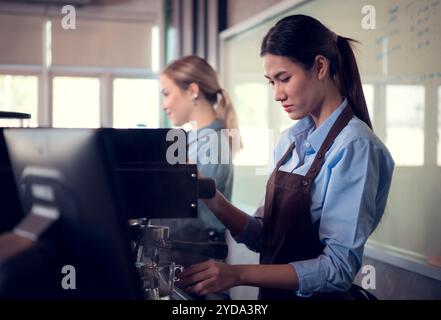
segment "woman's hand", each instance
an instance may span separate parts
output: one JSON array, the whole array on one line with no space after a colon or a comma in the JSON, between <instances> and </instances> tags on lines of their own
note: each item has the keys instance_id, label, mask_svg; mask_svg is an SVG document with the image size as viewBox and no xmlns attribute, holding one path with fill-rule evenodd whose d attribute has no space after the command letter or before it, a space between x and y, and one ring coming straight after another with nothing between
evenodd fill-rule
<instances>
[{"instance_id":1,"label":"woman's hand","mask_svg":"<svg viewBox=\"0 0 441 320\"><path fill-rule=\"evenodd\" d=\"M181 273L180 276L179 287L186 287L186 291L200 295L216 292L220 292L240 284L240 280L239 269L232 265L215 261L216 260L210 260L190 266Z\"/></svg>"},{"instance_id":2,"label":"woman's hand","mask_svg":"<svg viewBox=\"0 0 441 320\"><path fill-rule=\"evenodd\" d=\"M219 292L232 287L240 285L244 285L292 290L296 291L299 287L299 281L296 270L289 264L267 265L231 265L211 260L193 265L183 271L180 275L180 280L177 285L191 293L195 293L199 295L204 295L208 293Z\"/></svg>"}]
</instances>

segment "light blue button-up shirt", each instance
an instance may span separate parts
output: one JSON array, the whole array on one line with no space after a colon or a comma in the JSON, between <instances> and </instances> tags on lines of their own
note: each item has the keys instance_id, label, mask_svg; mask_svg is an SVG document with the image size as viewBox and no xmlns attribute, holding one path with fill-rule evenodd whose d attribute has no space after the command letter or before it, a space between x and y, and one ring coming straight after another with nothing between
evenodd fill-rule
<instances>
[{"instance_id":1,"label":"light blue button-up shirt","mask_svg":"<svg viewBox=\"0 0 441 320\"><path fill-rule=\"evenodd\" d=\"M319 223L319 238L325 247L321 255L316 258L304 261L298 261L290 263L297 273L299 281L298 295L307 296L319 292L342 291L348 290L361 266L364 246L367 239L377 226L384 212L394 167L394 162L388 150L364 122L354 116L337 137L325 156L323 165L311 188L311 215L313 224ZM335 121L348 104L346 98L342 103L317 129L310 115L305 117L283 133L274 152L271 170L274 170L275 165L294 141L296 146L291 157L279 170L290 172L304 176L309 169L317 153ZM260 251L262 238L264 204L262 203L253 216L249 216L243 232L235 237L236 241L245 243L251 250Z\"/></svg>"}]
</instances>

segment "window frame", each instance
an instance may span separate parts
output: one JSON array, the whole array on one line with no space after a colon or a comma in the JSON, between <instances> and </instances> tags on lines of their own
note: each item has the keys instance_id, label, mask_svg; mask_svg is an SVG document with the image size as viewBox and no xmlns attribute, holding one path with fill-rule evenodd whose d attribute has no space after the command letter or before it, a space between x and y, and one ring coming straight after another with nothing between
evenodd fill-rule
<instances>
[{"instance_id":1,"label":"window frame","mask_svg":"<svg viewBox=\"0 0 441 320\"><path fill-rule=\"evenodd\" d=\"M0 64L0 75L9 75L36 76L38 85L37 98L38 103L37 108L37 126L42 127L52 127L53 123L53 77L94 77L99 79L100 111L100 127L113 127L113 80L117 78L159 80L159 71L162 66L163 60L164 45L163 40L163 19L160 14L158 17L150 21L145 21L152 24L152 29L159 28L157 31L159 35L159 51L155 54L159 56L159 66L155 66L155 62L152 62L152 68L158 68L158 70L151 70L147 68L100 67L55 66L50 65L51 55L50 42L51 30L48 25L52 19L51 16L45 16L42 35L43 49L43 61L39 64ZM167 125L167 120L162 112L159 112L159 126ZM160 102L162 97L158 93ZM159 103L157 108L160 109Z\"/></svg>"}]
</instances>

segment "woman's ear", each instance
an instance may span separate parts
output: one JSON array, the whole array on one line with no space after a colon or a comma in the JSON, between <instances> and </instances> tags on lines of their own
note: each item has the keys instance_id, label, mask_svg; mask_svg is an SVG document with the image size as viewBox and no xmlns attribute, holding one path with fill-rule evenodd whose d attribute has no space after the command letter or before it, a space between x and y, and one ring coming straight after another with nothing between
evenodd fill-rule
<instances>
[{"instance_id":1,"label":"woman's ear","mask_svg":"<svg viewBox=\"0 0 441 320\"><path fill-rule=\"evenodd\" d=\"M329 70L329 60L325 57L322 55L317 55L315 59L314 67L314 72L316 75L318 80L322 80L326 78L328 76Z\"/></svg>"},{"instance_id":2,"label":"woman's ear","mask_svg":"<svg viewBox=\"0 0 441 320\"><path fill-rule=\"evenodd\" d=\"M188 88L188 92L189 92L192 98L196 99L198 98L200 94L200 90L199 85L193 82L193 83L190 84Z\"/></svg>"}]
</instances>

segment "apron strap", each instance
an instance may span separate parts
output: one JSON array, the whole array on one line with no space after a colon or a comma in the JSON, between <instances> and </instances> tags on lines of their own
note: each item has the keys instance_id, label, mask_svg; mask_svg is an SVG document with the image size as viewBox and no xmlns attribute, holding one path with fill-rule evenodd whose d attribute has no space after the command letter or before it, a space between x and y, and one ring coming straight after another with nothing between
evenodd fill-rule
<instances>
[{"instance_id":1,"label":"apron strap","mask_svg":"<svg viewBox=\"0 0 441 320\"><path fill-rule=\"evenodd\" d=\"M304 192L308 193L313 182L319 173L323 164L324 160L324 156L333 143L335 139L346 126L352 118L353 118L354 114L350 105L347 105L336 121L331 128L329 132L316 155L314 160L305 177L302 181L302 187Z\"/></svg>"},{"instance_id":2,"label":"apron strap","mask_svg":"<svg viewBox=\"0 0 441 320\"><path fill-rule=\"evenodd\" d=\"M289 147L283 156L277 163L275 170L276 171L290 158L293 151L295 147L295 142L293 142Z\"/></svg>"}]
</instances>

